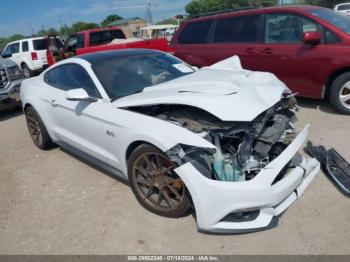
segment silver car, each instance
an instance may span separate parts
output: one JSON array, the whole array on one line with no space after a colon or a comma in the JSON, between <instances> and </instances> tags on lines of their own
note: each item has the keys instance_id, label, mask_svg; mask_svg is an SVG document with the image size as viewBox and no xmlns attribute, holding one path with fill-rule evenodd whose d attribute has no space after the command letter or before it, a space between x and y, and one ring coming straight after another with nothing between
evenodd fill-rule
<instances>
[{"instance_id":1,"label":"silver car","mask_svg":"<svg viewBox=\"0 0 350 262\"><path fill-rule=\"evenodd\" d=\"M9 109L7 108L15 107L20 104L20 99L19 94L20 88L22 81L23 75L22 77L22 72L18 66L12 60L4 59L0 58L0 110Z\"/></svg>"}]
</instances>

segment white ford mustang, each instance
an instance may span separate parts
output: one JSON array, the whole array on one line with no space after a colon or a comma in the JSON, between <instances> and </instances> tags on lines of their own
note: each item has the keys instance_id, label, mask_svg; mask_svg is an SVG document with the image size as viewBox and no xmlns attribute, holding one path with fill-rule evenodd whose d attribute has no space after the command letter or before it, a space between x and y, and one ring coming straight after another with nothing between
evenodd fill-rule
<instances>
[{"instance_id":1,"label":"white ford mustang","mask_svg":"<svg viewBox=\"0 0 350 262\"><path fill-rule=\"evenodd\" d=\"M270 73L254 72L242 69L238 57L233 57L197 71L171 55L157 51L137 49L103 52L79 56L61 61L37 77L24 81L21 90L21 97L30 134L35 144L43 150L57 144L123 178L128 180L137 199L147 209L157 214L169 217L179 217L194 209L199 231L222 233L237 233L263 230L277 225L278 216L302 194L319 171L319 163L314 159L306 159L298 153L307 137L309 126L298 132L293 126L294 112L296 108L295 99L285 85Z\"/></svg>"}]
</instances>

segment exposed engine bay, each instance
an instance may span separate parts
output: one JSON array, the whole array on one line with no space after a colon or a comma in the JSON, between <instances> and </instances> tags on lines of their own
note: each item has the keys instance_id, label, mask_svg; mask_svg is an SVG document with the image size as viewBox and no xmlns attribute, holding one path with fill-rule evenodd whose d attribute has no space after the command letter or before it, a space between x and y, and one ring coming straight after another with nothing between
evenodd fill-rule
<instances>
[{"instance_id":1,"label":"exposed engine bay","mask_svg":"<svg viewBox=\"0 0 350 262\"><path fill-rule=\"evenodd\" d=\"M297 134L293 124L295 121L295 112L298 110L295 97L291 94L287 94L276 104L258 116L251 122L228 122L222 121L215 116L201 109L189 106L181 105L160 105L129 107L126 109L136 112L149 115L163 120L172 122L185 128L199 135L214 145L216 150L192 147L187 145L178 144L166 152L172 161L176 162L179 166L187 162L191 162L203 175L211 179L222 181L245 181L250 180L256 176L260 171L283 152L286 147L293 141ZM284 169L292 168L296 166L303 160L298 153Z\"/></svg>"}]
</instances>

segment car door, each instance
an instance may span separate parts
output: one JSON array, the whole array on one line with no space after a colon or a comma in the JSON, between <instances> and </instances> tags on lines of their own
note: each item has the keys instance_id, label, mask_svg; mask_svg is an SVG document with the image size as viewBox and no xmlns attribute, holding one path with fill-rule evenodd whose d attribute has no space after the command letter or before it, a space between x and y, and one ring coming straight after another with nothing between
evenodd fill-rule
<instances>
[{"instance_id":1,"label":"car door","mask_svg":"<svg viewBox=\"0 0 350 262\"><path fill-rule=\"evenodd\" d=\"M14 43L9 45L5 48L5 49L3 53L5 58L7 58L11 60L17 64L17 65L22 66L20 65L19 56L19 43Z\"/></svg>"},{"instance_id":2,"label":"car door","mask_svg":"<svg viewBox=\"0 0 350 262\"><path fill-rule=\"evenodd\" d=\"M21 66L21 61L22 61L20 49L20 43L18 42L11 45L11 51L12 55L11 60L13 60L17 65Z\"/></svg>"},{"instance_id":3,"label":"car door","mask_svg":"<svg viewBox=\"0 0 350 262\"><path fill-rule=\"evenodd\" d=\"M24 60L28 65L28 61L32 60L31 59L31 55L29 51L29 45L28 41L22 41L21 44L21 50L23 62Z\"/></svg>"},{"instance_id":4,"label":"car door","mask_svg":"<svg viewBox=\"0 0 350 262\"><path fill-rule=\"evenodd\" d=\"M302 40L304 33L317 31L322 35L323 27L307 17L292 13L267 13L265 27L265 39L264 43L260 45L259 49L258 66L257 70L272 72L289 87L292 91L304 96L315 96L315 93L319 93L321 86L319 86L320 78L326 71L325 63L327 59L325 55L326 51L326 45L322 42L314 45L305 43Z\"/></svg>"},{"instance_id":5,"label":"car door","mask_svg":"<svg viewBox=\"0 0 350 262\"><path fill-rule=\"evenodd\" d=\"M257 68L257 62L256 58L258 50L259 31L261 25L262 15L258 14L248 14L250 15L230 16L223 17L216 20L214 32L212 34L210 51L206 52L208 64L212 64L232 56L237 55L240 57L243 67L247 69L254 70Z\"/></svg>"},{"instance_id":6,"label":"car door","mask_svg":"<svg viewBox=\"0 0 350 262\"><path fill-rule=\"evenodd\" d=\"M81 65L73 63L69 63L54 68L47 72L44 77L44 81L50 90L47 94L49 94L46 102L49 103L54 120L51 129L55 136L63 146L69 146L79 150L99 160L111 165L115 165L115 158L107 148L105 140L106 131L104 129L103 114L100 113L106 111L105 107L110 105L102 100L101 96L94 83L85 69ZM96 102L86 101L72 101L66 99L66 91L83 87L91 97L97 98Z\"/></svg>"}]
</instances>

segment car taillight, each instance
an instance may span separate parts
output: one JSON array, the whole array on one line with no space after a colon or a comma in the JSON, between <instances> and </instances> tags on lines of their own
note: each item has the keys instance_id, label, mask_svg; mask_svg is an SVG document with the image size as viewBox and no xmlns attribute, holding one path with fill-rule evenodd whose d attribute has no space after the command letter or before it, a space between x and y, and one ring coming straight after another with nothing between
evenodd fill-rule
<instances>
[{"instance_id":1,"label":"car taillight","mask_svg":"<svg viewBox=\"0 0 350 262\"><path fill-rule=\"evenodd\" d=\"M36 52L31 52L31 56L32 60L38 60L38 57Z\"/></svg>"}]
</instances>

